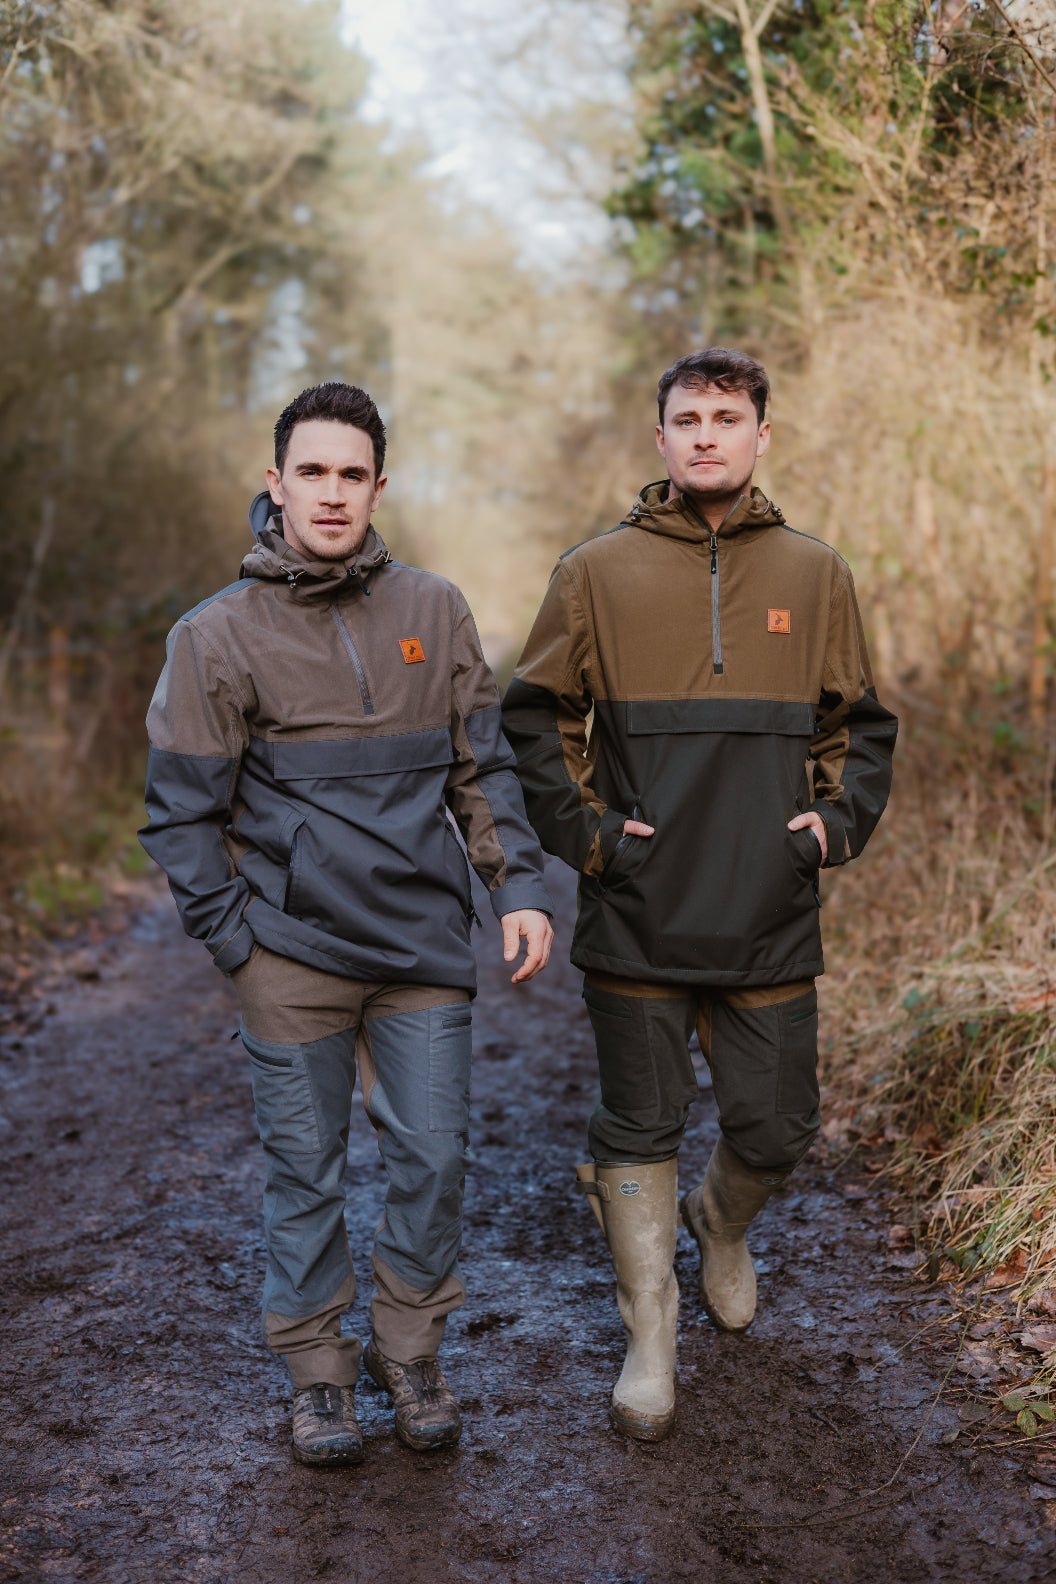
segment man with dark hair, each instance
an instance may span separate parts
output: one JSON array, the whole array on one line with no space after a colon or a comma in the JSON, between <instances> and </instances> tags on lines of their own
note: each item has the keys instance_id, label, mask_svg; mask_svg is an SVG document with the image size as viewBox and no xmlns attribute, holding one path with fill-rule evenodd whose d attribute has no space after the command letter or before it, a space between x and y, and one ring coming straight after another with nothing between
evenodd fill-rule
<instances>
[{"instance_id":1,"label":"man with dark hair","mask_svg":"<svg viewBox=\"0 0 1056 1584\"><path fill-rule=\"evenodd\" d=\"M742 1331L754 1317L757 1283L743 1234L772 1191L804 1157L818 1131L816 976L822 972L817 872L859 855L887 803L897 722L877 701L849 568L827 545L791 529L751 479L770 438L765 370L740 352L715 348L680 359L659 380L657 443L669 477L645 488L619 528L570 550L559 562L505 700L504 725L517 756L528 812L544 846L580 872L579 909L571 960L585 970L584 996L596 1039L602 1093L588 1128L593 1161L578 1171L611 1249L629 1348L610 1406L614 1424L630 1437L658 1441L674 1423L678 1290L673 1271L677 1218L677 1154L697 1084L687 1044L695 1027L711 1069L722 1134L701 1183L681 1201L682 1219L700 1247L702 1301L717 1326Z\"/></svg>"},{"instance_id":2,"label":"man with dark hair","mask_svg":"<svg viewBox=\"0 0 1056 1584\"><path fill-rule=\"evenodd\" d=\"M258 1124L266 1160L264 1329L268 1345L286 1360L294 1389L293 1450L307 1464L349 1463L363 1457L353 1395L362 1349L339 1323L356 1290L344 1222L344 1171L355 1069L389 1177L385 1209L374 1243L373 1335L362 1361L395 1402L397 1434L416 1450L454 1444L461 1433L458 1407L436 1361L447 1314L465 1301L458 1263L468 1139L471 998L475 992L470 869L449 817L455 821L502 926L506 962L527 950L512 982L526 982L546 964L552 937L540 850L527 822L510 751L501 734L499 700L464 597L444 579L394 561L370 522L384 490L385 429L372 399L360 389L335 382L306 390L279 416L273 466L249 513L256 541L236 582L186 614L168 635L167 660L147 717L151 741L143 846L166 872L187 932L203 941L238 990Z\"/></svg>"}]
</instances>

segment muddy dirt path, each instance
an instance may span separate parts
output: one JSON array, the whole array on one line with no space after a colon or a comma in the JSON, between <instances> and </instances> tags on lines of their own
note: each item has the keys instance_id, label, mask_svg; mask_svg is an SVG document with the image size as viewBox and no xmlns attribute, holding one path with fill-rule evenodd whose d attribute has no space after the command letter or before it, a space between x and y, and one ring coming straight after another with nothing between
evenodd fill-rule
<instances>
[{"instance_id":1,"label":"muddy dirt path","mask_svg":"<svg viewBox=\"0 0 1056 1584\"><path fill-rule=\"evenodd\" d=\"M569 1190L594 1089L589 1028L567 958L569 886L559 881L565 916L552 971L526 993L508 990L493 925L480 937L483 983L476 1014L475 1168L468 1191L465 1266L471 1301L450 1324L444 1364L465 1408L466 1430L459 1450L416 1456L395 1442L387 1402L366 1382L359 1391L369 1456L360 1469L312 1473L289 1458L285 1381L258 1338L260 1164L233 996L199 947L183 938L167 895L155 889L132 929L58 960L41 1024L0 1043L3 1382L0 1578L180 1584L302 1584L303 1580L655 1584L681 1579L738 1584L831 1584L949 1579L1041 1580L1056 1574L1053 1532L1014 1455L974 1451L946 1399L926 1418L957 1340L948 1299L911 1281L905 1255L889 1250L883 1205L856 1196L853 1175L809 1164L775 1200L752 1236L761 1271L761 1314L747 1336L717 1334L695 1302L692 1245L681 1235L680 1423L658 1448L630 1444L610 1430L605 1409L623 1340L605 1250L587 1204ZM383 1180L372 1135L360 1110L350 1151L350 1237L360 1265L380 1208ZM716 1128L706 1088L682 1156L686 1177L703 1168ZM893 1485L888 1483L923 1426L921 1440ZM368 1290L356 1304L355 1323L365 1329Z\"/></svg>"}]
</instances>

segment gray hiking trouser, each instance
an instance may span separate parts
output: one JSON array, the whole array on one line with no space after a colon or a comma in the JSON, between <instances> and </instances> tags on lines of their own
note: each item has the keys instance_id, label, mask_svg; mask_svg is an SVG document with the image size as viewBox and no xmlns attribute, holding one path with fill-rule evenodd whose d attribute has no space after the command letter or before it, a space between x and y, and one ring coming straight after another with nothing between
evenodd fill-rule
<instances>
[{"instance_id":1,"label":"gray hiking trouser","mask_svg":"<svg viewBox=\"0 0 1056 1584\"><path fill-rule=\"evenodd\" d=\"M376 1233L372 1260L375 1286L371 1312L375 1344L385 1356L404 1363L437 1355L447 1314L465 1301L457 1262L461 1240L463 1191L468 1158L471 1011L465 990L407 984L371 984L328 974L257 947L232 977L242 1005L242 1039L250 1055L254 1103L267 1169L264 1203L267 1269L262 1300L267 1344L285 1358L294 1386L355 1384L362 1347L358 1337L341 1334L340 1317L357 1289L344 1222L344 1178L352 1097L358 1065L363 1103L376 1132L389 1180L383 1215Z\"/></svg>"},{"instance_id":2,"label":"gray hiking trouser","mask_svg":"<svg viewBox=\"0 0 1056 1584\"><path fill-rule=\"evenodd\" d=\"M589 1123L589 1143L595 1160L644 1163L668 1159L678 1151L698 1085L688 1046L694 1027L711 1073L722 1133L735 1153L750 1167L786 1172L800 1164L821 1127L817 1067L817 996L813 981L743 989L646 983L589 971L585 977L583 995L595 1034L602 1094Z\"/></svg>"}]
</instances>

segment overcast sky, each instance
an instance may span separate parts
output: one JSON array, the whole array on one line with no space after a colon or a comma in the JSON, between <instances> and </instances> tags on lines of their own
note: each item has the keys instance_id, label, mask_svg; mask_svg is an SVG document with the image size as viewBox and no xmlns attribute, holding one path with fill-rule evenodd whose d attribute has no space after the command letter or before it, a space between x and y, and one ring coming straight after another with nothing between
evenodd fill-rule
<instances>
[{"instance_id":1,"label":"overcast sky","mask_svg":"<svg viewBox=\"0 0 1056 1584\"><path fill-rule=\"evenodd\" d=\"M457 192L496 211L515 234L524 255L534 262L566 263L606 242L609 224L597 200L607 187L608 174L588 145L571 137L549 150L530 125L533 116L543 123L587 101L595 124L610 106L624 112L630 103L623 67L626 51L623 0L523 0L515 7L503 0L343 0L346 36L368 56L373 68L366 113L393 126L399 134L421 133L435 153L430 170L445 177Z\"/></svg>"}]
</instances>

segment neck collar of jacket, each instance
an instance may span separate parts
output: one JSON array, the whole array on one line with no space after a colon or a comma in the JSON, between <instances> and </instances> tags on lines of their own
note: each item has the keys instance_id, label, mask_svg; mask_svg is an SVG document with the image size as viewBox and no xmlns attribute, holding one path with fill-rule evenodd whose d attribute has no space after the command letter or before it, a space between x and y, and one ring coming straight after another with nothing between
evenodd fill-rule
<instances>
[{"instance_id":1,"label":"neck collar of jacket","mask_svg":"<svg viewBox=\"0 0 1056 1584\"><path fill-rule=\"evenodd\" d=\"M670 481L665 479L645 486L622 524L639 528L664 536L699 544L710 540L712 531L702 514L694 507L690 497L680 496L669 502ZM715 533L719 538L730 538L749 530L781 526L784 522L783 514L756 486L749 493L741 498Z\"/></svg>"},{"instance_id":2,"label":"neck collar of jacket","mask_svg":"<svg viewBox=\"0 0 1056 1584\"><path fill-rule=\"evenodd\" d=\"M281 509L275 506L266 492L255 497L250 509L250 522L257 542L243 561L239 576L287 583L297 598L329 597L343 588L360 585L369 593L369 580L392 559L383 541L371 524L359 550L341 561L322 561L303 555L286 542L281 530Z\"/></svg>"}]
</instances>

